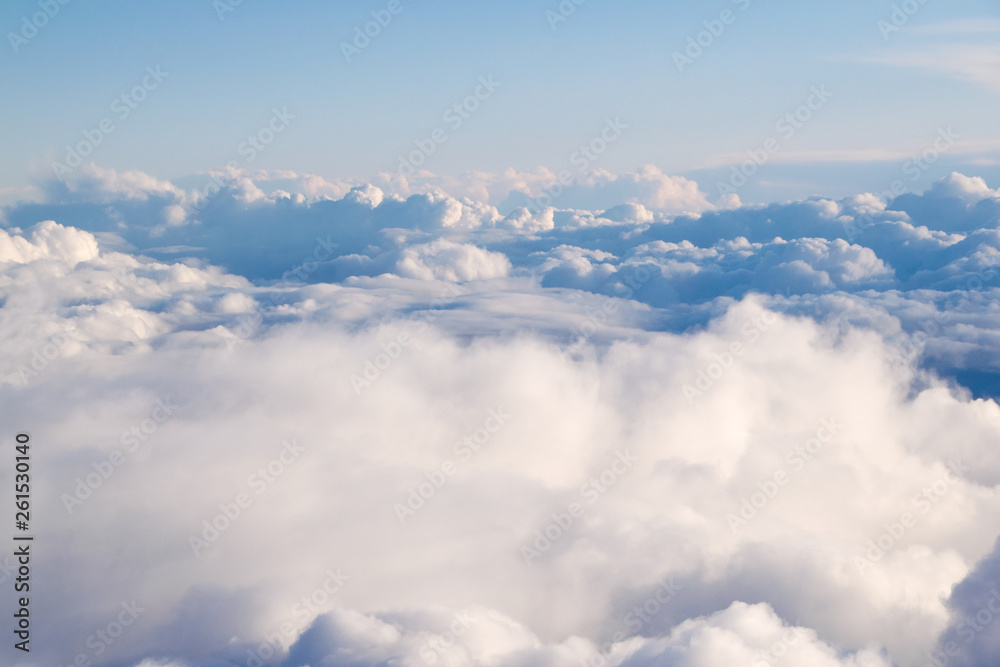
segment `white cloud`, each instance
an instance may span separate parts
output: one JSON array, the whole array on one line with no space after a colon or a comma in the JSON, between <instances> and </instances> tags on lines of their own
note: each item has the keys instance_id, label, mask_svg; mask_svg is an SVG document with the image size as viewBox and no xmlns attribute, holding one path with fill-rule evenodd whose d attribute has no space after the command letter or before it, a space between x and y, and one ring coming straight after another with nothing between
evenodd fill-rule
<instances>
[{"instance_id":1,"label":"white cloud","mask_svg":"<svg viewBox=\"0 0 1000 667\"><path fill-rule=\"evenodd\" d=\"M503 254L486 251L473 245L453 243L444 239L440 239L429 244L412 246L403 250L396 264L396 271L400 276L431 280L463 281L492 279L506 276L510 268L510 262Z\"/></svg>"},{"instance_id":2,"label":"white cloud","mask_svg":"<svg viewBox=\"0 0 1000 667\"><path fill-rule=\"evenodd\" d=\"M66 264L70 269L80 262L94 259L98 254L98 244L92 235L73 228L68 228L50 220L39 223L32 228L30 239L20 235L12 235L0 229L0 262L10 262L20 264L46 259L55 260Z\"/></svg>"},{"instance_id":3,"label":"white cloud","mask_svg":"<svg viewBox=\"0 0 1000 667\"><path fill-rule=\"evenodd\" d=\"M67 663L131 600L145 609L105 657L120 664L193 667L243 661L275 636L282 665L426 664L429 649L439 664L579 665L601 653L610 665L673 664L692 667L750 664L778 646L794 664L823 667L921 666L966 616L988 602L976 592L994 582L1000 423L997 393L998 196L984 180L953 174L924 192L885 203L871 194L669 216L659 204L697 199L697 189L648 170L637 175L596 177L585 196L629 196L602 207L499 214L494 203L440 191L403 197L378 184L354 184L325 199L286 198L249 173L191 220L149 233L197 198L134 175L50 203L39 221L32 207L9 207L0 241L0 414L43 446L46 492L35 499L46 522L37 564L51 579L38 593L39 632L58 632L59 642L39 649L42 661ZM995 664L997 650L984 636L964 652L964 667ZM465 611L478 620L452 642L439 641ZM100 202L107 219L82 216L86 196ZM350 577L328 593L331 570ZM665 581L674 589L668 601L656 601ZM112 567L115 577L83 576ZM267 183L298 176L273 173Z\"/></svg>"},{"instance_id":4,"label":"white cloud","mask_svg":"<svg viewBox=\"0 0 1000 667\"><path fill-rule=\"evenodd\" d=\"M120 171L108 168L103 168L92 163L88 163L80 166L61 179L53 179L45 183L45 189L50 198L73 201L91 201L100 203L125 200L146 200L153 196L169 200L180 198L183 192L171 183L157 179L139 171Z\"/></svg>"},{"instance_id":5,"label":"white cloud","mask_svg":"<svg viewBox=\"0 0 1000 667\"><path fill-rule=\"evenodd\" d=\"M968 44L925 45L918 50L914 49L898 51L889 54L871 57L867 61L903 68L913 68L946 75L956 79L982 87L993 92L1000 92L1000 49L994 45Z\"/></svg>"}]
</instances>

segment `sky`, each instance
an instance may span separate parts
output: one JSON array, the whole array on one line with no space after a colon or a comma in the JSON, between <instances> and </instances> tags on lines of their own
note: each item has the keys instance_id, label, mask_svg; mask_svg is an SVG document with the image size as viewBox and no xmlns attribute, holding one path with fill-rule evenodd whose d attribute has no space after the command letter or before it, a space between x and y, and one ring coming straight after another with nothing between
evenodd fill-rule
<instances>
[{"instance_id":1,"label":"sky","mask_svg":"<svg viewBox=\"0 0 1000 667\"><path fill-rule=\"evenodd\" d=\"M501 85L426 163L436 173L564 168L577 148L590 142L607 118L621 118L630 128L592 167L621 173L652 163L668 173L693 177L708 189L749 151L776 135L775 123L805 102L812 86L825 86L834 96L791 139L782 138L780 151L747 190L756 202L813 195L843 196L863 186L889 187L907 158L922 153L942 127L952 127L962 140L928 171L929 179L955 171L996 177L1000 141L991 108L998 88L996 36L1000 19L995 2L924 3L894 16L893 3L675 2L568 3L520 2L400 2L398 11L358 54L344 49L387 3L300 2L294 7L252 0L236 4L183 0L166 5L133 2L67 3L25 43L9 36L25 31L23 20L40 10L36 2L13 0L0 9L0 24L9 32L0 70L4 88L20 92L5 99L2 113L12 131L4 133L0 164L5 202L31 195L30 187L106 116L116 128L91 156L105 167L136 169L173 181L240 158L238 145L265 124L276 106L296 115L292 126L254 160L254 168L304 170L328 178L368 178L397 169L400 157L442 124L442 114L474 92L480 76L493 76ZM123 121L111 109L113 102L140 84L148 66L161 68L169 76ZM676 60L700 36L706 45L691 63ZM726 24L712 26L724 11L732 12Z\"/></svg>"},{"instance_id":2,"label":"sky","mask_svg":"<svg viewBox=\"0 0 1000 667\"><path fill-rule=\"evenodd\" d=\"M1000 141L994 114L1000 89L1000 13L989 3L600 2L298 2L207 0L161 3L18 0L3 4L0 188L0 496L27 504L0 509L0 666L31 667L995 667L1000 661Z\"/></svg>"}]
</instances>

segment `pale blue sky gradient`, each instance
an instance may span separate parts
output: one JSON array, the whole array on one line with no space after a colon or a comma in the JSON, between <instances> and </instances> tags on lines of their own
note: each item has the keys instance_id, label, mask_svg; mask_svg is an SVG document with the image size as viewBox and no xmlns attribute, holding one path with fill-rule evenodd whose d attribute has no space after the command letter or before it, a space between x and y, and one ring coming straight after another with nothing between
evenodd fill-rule
<instances>
[{"instance_id":1,"label":"pale blue sky gradient","mask_svg":"<svg viewBox=\"0 0 1000 667\"><path fill-rule=\"evenodd\" d=\"M877 22L891 17L894 3L852 0L835 3L751 0L690 3L588 0L553 30L545 16L559 1L517 0L506 2L401 0L403 11L349 64L339 48L389 0L333 3L310 0L292 3L245 0L221 20L211 0L179 0L168 3L70 1L15 54L8 34L20 32L23 18L40 11L37 0L9 0L0 11L5 44L0 49L0 82L8 93L0 103L6 128L0 140L0 196L16 200L25 186L51 176L50 164L111 112L112 101L141 82L147 66L159 66L170 75L89 157L100 166L140 170L164 179L177 179L236 160L238 144L267 123L275 107L288 109L297 119L252 163L254 168L287 169L334 178L365 178L396 169L401 155L440 125L443 112L474 90L478 77L492 74L503 86L426 162L437 173L565 168L573 151L596 135L607 117L621 117L630 130L592 166L620 173L653 163L668 173L691 176L711 195L728 165L775 134L775 121L804 102L812 85L826 85L835 95L741 194L744 200L769 201L812 194L837 195L889 186L907 155L931 144L938 128L952 126L963 140L928 172L926 183L954 168L996 184L1000 178L1000 129L995 120L1000 84L997 66L1000 11L994 2L926 2L899 31L884 37ZM672 55L728 8L735 18L694 63L679 73Z\"/></svg>"}]
</instances>

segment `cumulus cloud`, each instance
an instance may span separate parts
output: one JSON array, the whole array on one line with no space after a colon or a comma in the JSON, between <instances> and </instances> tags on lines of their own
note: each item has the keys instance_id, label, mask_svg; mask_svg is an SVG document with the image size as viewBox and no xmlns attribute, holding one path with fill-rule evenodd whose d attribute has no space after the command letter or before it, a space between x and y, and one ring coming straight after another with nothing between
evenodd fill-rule
<instances>
[{"instance_id":1,"label":"cumulus cloud","mask_svg":"<svg viewBox=\"0 0 1000 667\"><path fill-rule=\"evenodd\" d=\"M637 638L600 647L576 635L556 644L542 642L525 627L495 611L478 609L450 613L388 614L370 617L348 612L334 612L319 619L291 650L287 664L293 667L384 664L390 659L401 664L440 664L461 665L494 664L569 667L584 664L636 667L667 664L682 667L734 664L772 664L780 660L818 667L888 667L892 665L878 648L868 648L841 658L836 650L818 640L811 630L785 626L768 606L738 603L709 617L687 620L666 637L651 640Z\"/></svg>"},{"instance_id":2,"label":"cumulus cloud","mask_svg":"<svg viewBox=\"0 0 1000 667\"><path fill-rule=\"evenodd\" d=\"M407 247L402 253L396 264L396 273L402 276L433 280L442 280L457 282L495 278L506 276L510 268L510 263L504 254L486 251L470 244L457 244L444 239L440 239L431 243Z\"/></svg>"},{"instance_id":3,"label":"cumulus cloud","mask_svg":"<svg viewBox=\"0 0 1000 667\"><path fill-rule=\"evenodd\" d=\"M30 237L10 234L0 229L0 262L16 264L27 264L42 259L58 261L72 268L80 262L94 259L98 254L98 244L92 235L73 228L67 228L51 220L40 222L32 228Z\"/></svg>"},{"instance_id":4,"label":"cumulus cloud","mask_svg":"<svg viewBox=\"0 0 1000 667\"><path fill-rule=\"evenodd\" d=\"M92 171L45 202L6 207L0 239L0 406L6 423L30 432L38 459L39 571L38 630L60 639L38 647L40 664L69 664L81 656L95 664L153 667L373 665L681 665L921 666L954 641L952 665L993 665L997 656L992 625L979 618L996 584L1000 414L998 197L985 181L954 174L918 194L886 202L870 194L720 210L699 206L698 186L648 170L581 181L574 205L503 209L512 172L459 191L399 192L386 183L328 185L291 173L233 173L216 192L184 191L142 175ZM523 177L524 194L546 180ZM982 627L966 644L970 618Z\"/></svg>"},{"instance_id":5,"label":"cumulus cloud","mask_svg":"<svg viewBox=\"0 0 1000 667\"><path fill-rule=\"evenodd\" d=\"M171 183L161 180L139 171L120 171L109 168L103 168L92 163L87 163L72 171L65 178L45 180L43 185L48 201L67 202L105 203L114 201L145 200L155 197L169 200L179 198L183 195L182 191Z\"/></svg>"},{"instance_id":6,"label":"cumulus cloud","mask_svg":"<svg viewBox=\"0 0 1000 667\"><path fill-rule=\"evenodd\" d=\"M426 171L407 178L388 174L380 174L377 183L395 194L406 196L419 193L438 192L490 203L507 213L530 203L533 210L551 206L566 208L597 210L627 204L637 204L664 214L695 213L713 209L696 182L686 178L664 174L655 165L647 165L634 172L617 174L602 170L578 172L558 171L541 168L531 171L508 170L498 174L483 172L469 172L457 177L444 177Z\"/></svg>"}]
</instances>

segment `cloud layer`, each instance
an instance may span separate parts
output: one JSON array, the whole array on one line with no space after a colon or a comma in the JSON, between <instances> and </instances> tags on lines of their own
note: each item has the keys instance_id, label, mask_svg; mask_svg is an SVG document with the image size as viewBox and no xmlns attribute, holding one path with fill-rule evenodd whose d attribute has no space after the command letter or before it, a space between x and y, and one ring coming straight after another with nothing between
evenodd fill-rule
<instances>
[{"instance_id":1,"label":"cloud layer","mask_svg":"<svg viewBox=\"0 0 1000 667\"><path fill-rule=\"evenodd\" d=\"M885 201L871 194L758 206L712 206L693 183L648 169L625 175L595 174L557 195L547 173L336 184L297 174L225 173L218 188L186 190L148 176L89 167L62 184L44 183L45 202L7 207L0 239L1 408L7 424L30 431L38 462L38 633L54 633L33 664L71 664L80 654L94 664L187 667L226 665L680 665L922 666L944 650L954 665L993 665L998 659L990 597L996 585L1000 414L997 378L1000 194L980 179L954 174L923 193Z\"/></svg>"}]
</instances>

